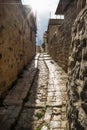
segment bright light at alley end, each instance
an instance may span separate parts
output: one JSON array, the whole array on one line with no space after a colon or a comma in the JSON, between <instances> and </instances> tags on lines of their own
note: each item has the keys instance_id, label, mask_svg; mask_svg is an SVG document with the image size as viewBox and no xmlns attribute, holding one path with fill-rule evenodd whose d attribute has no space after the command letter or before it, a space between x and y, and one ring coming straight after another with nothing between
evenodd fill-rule
<instances>
[{"instance_id":1,"label":"bright light at alley end","mask_svg":"<svg viewBox=\"0 0 87 130\"><path fill-rule=\"evenodd\" d=\"M30 5L32 7L33 11L42 12L44 11L46 6L47 6L47 2L46 1L48 0L42 0L44 1L40 0L22 0L22 3L28 5Z\"/></svg>"}]
</instances>

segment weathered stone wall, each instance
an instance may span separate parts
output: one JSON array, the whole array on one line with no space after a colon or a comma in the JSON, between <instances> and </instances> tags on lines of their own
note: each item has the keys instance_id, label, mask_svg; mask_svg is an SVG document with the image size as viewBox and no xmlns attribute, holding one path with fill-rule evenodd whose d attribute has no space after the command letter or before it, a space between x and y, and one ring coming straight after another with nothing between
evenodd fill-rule
<instances>
[{"instance_id":1,"label":"weathered stone wall","mask_svg":"<svg viewBox=\"0 0 87 130\"><path fill-rule=\"evenodd\" d=\"M76 0L75 0L73 1L72 1L65 11L64 18L64 26L61 39L64 39L62 40L63 50L63 62L64 60L63 64L65 65L65 70L67 70L68 66L68 61L69 55L70 51L69 53L71 41L71 29L76 17L76 14L77 4Z\"/></svg>"},{"instance_id":2,"label":"weathered stone wall","mask_svg":"<svg viewBox=\"0 0 87 130\"><path fill-rule=\"evenodd\" d=\"M55 25L49 25L48 36L48 52L52 57L54 60L56 58L55 53L57 51L54 50L55 46L55 44L56 43L52 42L57 40L54 40L55 34L56 31L57 33L57 26Z\"/></svg>"},{"instance_id":3,"label":"weathered stone wall","mask_svg":"<svg viewBox=\"0 0 87 130\"><path fill-rule=\"evenodd\" d=\"M75 22L72 29L72 42L70 51L71 53L69 59L69 64L68 77L68 81L67 90L69 99L68 102L68 116L70 127L70 129L68 130L87 130L87 5L80 13Z\"/></svg>"},{"instance_id":4,"label":"weathered stone wall","mask_svg":"<svg viewBox=\"0 0 87 130\"><path fill-rule=\"evenodd\" d=\"M56 36L48 42L49 44L49 52L55 61L58 62L59 66L60 65L66 72L68 67L68 62L69 52L71 40L71 32L72 24L73 24L76 17L76 10L77 4L76 6L76 1L72 1L68 7L66 8L64 16L64 20L61 20L60 25L61 26L56 25L55 28L56 32ZM53 32L54 32L53 29L49 29Z\"/></svg>"},{"instance_id":5,"label":"weathered stone wall","mask_svg":"<svg viewBox=\"0 0 87 130\"><path fill-rule=\"evenodd\" d=\"M8 2L19 2L19 0L12 0L14 1L7 0L9 1L5 0L4 1L0 0L0 97L8 90L13 81L17 79L17 76L21 71L26 64L32 59L35 54L35 34L33 30L32 33L32 40L31 37L31 32L30 28L29 21L25 12L24 8L21 3L21 2L17 4L16 3L12 4L8 4ZM3 3L1 2L5 2ZM6 2L6 5L5 3Z\"/></svg>"},{"instance_id":6,"label":"weathered stone wall","mask_svg":"<svg viewBox=\"0 0 87 130\"><path fill-rule=\"evenodd\" d=\"M84 9L84 7L87 2L87 0L77 0L77 16L83 7Z\"/></svg>"},{"instance_id":7,"label":"weathered stone wall","mask_svg":"<svg viewBox=\"0 0 87 130\"><path fill-rule=\"evenodd\" d=\"M56 55L56 60L59 65L66 71L67 71L67 59L68 53L66 49L67 49L67 46L65 42L64 43L65 38L64 40L65 36L64 38L65 35L64 30L64 23L62 24L58 27L57 40L57 42L55 48L56 52L55 52L57 56Z\"/></svg>"},{"instance_id":8,"label":"weathered stone wall","mask_svg":"<svg viewBox=\"0 0 87 130\"><path fill-rule=\"evenodd\" d=\"M58 41L61 34L61 33L57 33L60 32L58 30L60 28L60 25L59 25L58 26L56 25L54 26L55 28L54 28L55 29L54 32L57 32L52 34L50 41L48 40L48 50L49 50L49 53L56 62L58 59L57 59L57 55L59 53L61 55L60 51L61 52L61 47L60 46L61 44L58 44ZM51 27L51 29L49 28L49 32L54 30L51 30L53 28ZM52 25L53 26L53 25ZM59 49L60 48L60 49ZM59 50L58 49L59 49Z\"/></svg>"},{"instance_id":9,"label":"weathered stone wall","mask_svg":"<svg viewBox=\"0 0 87 130\"><path fill-rule=\"evenodd\" d=\"M54 35L57 30L57 26L55 25L49 25L50 30L49 28L49 35L48 33L49 37L49 41L48 42L50 43Z\"/></svg>"}]
</instances>

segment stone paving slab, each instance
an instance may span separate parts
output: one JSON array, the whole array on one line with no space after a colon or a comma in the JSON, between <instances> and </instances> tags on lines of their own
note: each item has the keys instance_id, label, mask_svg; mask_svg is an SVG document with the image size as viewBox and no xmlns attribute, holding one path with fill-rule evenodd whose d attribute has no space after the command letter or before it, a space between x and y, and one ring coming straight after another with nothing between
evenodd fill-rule
<instances>
[{"instance_id":1,"label":"stone paving slab","mask_svg":"<svg viewBox=\"0 0 87 130\"><path fill-rule=\"evenodd\" d=\"M17 119L19 115L21 110L21 106L11 106L9 107L0 109L0 130L10 130L13 126L15 123L15 122Z\"/></svg>"},{"instance_id":2,"label":"stone paving slab","mask_svg":"<svg viewBox=\"0 0 87 130\"><path fill-rule=\"evenodd\" d=\"M45 107L46 105L46 99L47 101L46 97L47 91L48 77L48 71L43 60L43 59L44 58L40 59L40 65L38 62L38 69L39 71L34 82L33 87L32 85L32 90L30 92L30 97L29 95L28 100L25 105L25 106L30 107ZM38 80L38 84L37 82Z\"/></svg>"},{"instance_id":3,"label":"stone paving slab","mask_svg":"<svg viewBox=\"0 0 87 130\"><path fill-rule=\"evenodd\" d=\"M21 77L23 78L18 79L17 84L14 86L13 87L8 93L3 103L3 107L0 108L0 130L11 130L11 129L13 130L13 128L16 122L17 121L23 107L23 105L27 96L31 86L34 78L36 74L38 69L37 70L38 62L38 58L37 58L33 60L30 65L29 64ZM36 64L35 66L35 62L37 62Z\"/></svg>"},{"instance_id":4,"label":"stone paving slab","mask_svg":"<svg viewBox=\"0 0 87 130\"><path fill-rule=\"evenodd\" d=\"M43 59L43 55L40 55L40 57L38 63L38 70L39 70L36 76L33 84L32 85L32 89L31 89L28 97L26 102L24 106L24 108L20 117L16 127L15 130L17 130L21 129L21 126L23 130L24 129L36 130L36 128L41 127L40 125L42 124L45 110L46 106L47 96L46 98L47 92L48 76L48 71L45 64Z\"/></svg>"},{"instance_id":5,"label":"stone paving slab","mask_svg":"<svg viewBox=\"0 0 87 130\"><path fill-rule=\"evenodd\" d=\"M38 67L39 71L38 75L37 75L29 95L27 101L24 106L24 110L23 111L27 110L27 112L22 112L22 113L19 120L18 125L17 125L15 130L25 129L36 130L67 130L67 125L66 127L67 122L66 115L66 99L67 101L66 94L66 81L67 77L65 72L51 59L49 55L44 55L42 54L39 59L39 62ZM36 119L35 114L36 113L37 113L37 117L41 119ZM49 76L46 75L50 74L49 75ZM29 118L26 117L29 116ZM64 75L64 79L63 77ZM32 112L33 110L33 114Z\"/></svg>"},{"instance_id":6,"label":"stone paving slab","mask_svg":"<svg viewBox=\"0 0 87 130\"><path fill-rule=\"evenodd\" d=\"M17 85L19 86L13 87L13 88L8 94L4 102L5 106L1 109L0 110L0 121L2 118L2 120L0 124L1 128L5 128L4 129L0 129L1 130L67 130L67 126L66 109L67 96L66 95L66 86L67 76L60 66L59 66L53 61L49 55L45 54L40 54L39 59L39 61L37 57L33 60L35 61L34 64L33 63L31 67L28 67L22 76L22 78L18 80ZM35 72L37 67L36 67L38 64L38 71L35 77L33 75ZM32 84L32 79L34 78L34 79ZM4 125L5 122L6 126L6 128Z\"/></svg>"},{"instance_id":7,"label":"stone paving slab","mask_svg":"<svg viewBox=\"0 0 87 130\"><path fill-rule=\"evenodd\" d=\"M49 108L47 112L46 110L45 116L46 114L45 119L49 124L50 130L63 130L67 129L67 124L66 109L67 96L66 95L66 85L67 77L66 73L62 70L62 68L55 63L52 59L50 60L46 60L46 55L48 58L48 54L47 56L46 54L44 59L46 63L49 70L49 77L48 88L47 92L48 90L47 101L47 106L50 106L51 110L51 115L50 112Z\"/></svg>"},{"instance_id":8,"label":"stone paving slab","mask_svg":"<svg viewBox=\"0 0 87 130\"><path fill-rule=\"evenodd\" d=\"M44 113L44 109L29 108L28 108L24 108L22 112L21 116L17 125L15 129L15 130L19 130L20 128L24 129L28 128L29 130L33 130L37 128L43 121Z\"/></svg>"}]
</instances>

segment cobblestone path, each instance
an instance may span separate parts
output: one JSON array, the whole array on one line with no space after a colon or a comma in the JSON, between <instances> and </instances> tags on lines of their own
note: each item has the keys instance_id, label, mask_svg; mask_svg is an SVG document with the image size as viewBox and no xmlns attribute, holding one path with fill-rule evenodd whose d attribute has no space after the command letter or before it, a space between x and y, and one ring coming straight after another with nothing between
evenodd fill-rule
<instances>
[{"instance_id":1,"label":"cobblestone path","mask_svg":"<svg viewBox=\"0 0 87 130\"><path fill-rule=\"evenodd\" d=\"M66 103L67 99L66 94L66 83L67 77L64 71L53 61L49 55L45 54L40 54L40 57L38 54L35 58L25 69L22 75L21 74L18 80L14 85L11 90L10 89L6 97L3 102L2 107L0 107L0 130L67 130L68 125L67 127L66 108Z\"/></svg>"}]
</instances>

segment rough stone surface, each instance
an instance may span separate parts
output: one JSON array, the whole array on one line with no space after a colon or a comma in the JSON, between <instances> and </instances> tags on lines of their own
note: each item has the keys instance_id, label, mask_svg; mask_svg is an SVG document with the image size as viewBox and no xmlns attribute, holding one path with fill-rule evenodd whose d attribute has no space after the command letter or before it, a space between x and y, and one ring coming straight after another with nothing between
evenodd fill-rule
<instances>
[{"instance_id":1,"label":"rough stone surface","mask_svg":"<svg viewBox=\"0 0 87 130\"><path fill-rule=\"evenodd\" d=\"M35 34L33 30L32 32L32 38L33 40L31 41L30 29L30 25L26 11L30 12L30 9L23 6L19 0L3 0L5 1L0 0L0 97L4 96L4 94L9 88L9 87L12 83L14 81L17 79L17 76L21 71L26 64L34 57L35 53Z\"/></svg>"},{"instance_id":2,"label":"rough stone surface","mask_svg":"<svg viewBox=\"0 0 87 130\"><path fill-rule=\"evenodd\" d=\"M0 106L0 130L11 130L11 129L13 130L16 123L19 118L20 115L23 108L25 102L27 98L27 96L31 88L32 84L33 81L38 69L37 68L38 55L39 56L38 54L33 61L26 67L26 69L20 77L13 87L9 92L4 100L2 104L2 106ZM31 73L31 77L30 75Z\"/></svg>"},{"instance_id":3,"label":"rough stone surface","mask_svg":"<svg viewBox=\"0 0 87 130\"><path fill-rule=\"evenodd\" d=\"M59 26L58 23L56 26L55 24L55 28L54 28L54 24L53 26L52 24L48 31L48 38L49 40L50 38L50 42L48 39L48 48L49 53L52 57L58 64L59 65L66 71L67 71L68 67L68 62L69 52L71 40L71 32L72 24L73 24L76 17L76 11L77 3L76 5L77 1L75 0L71 1L71 2L67 8L64 12L64 19L60 22L59 22ZM50 35L49 36L50 31L54 33L50 33L52 34ZM57 21L59 21L60 21L60 18L59 20L58 18ZM55 31L55 33L54 30L51 29L53 29L55 29ZM67 0L66 1L67 3Z\"/></svg>"},{"instance_id":4,"label":"rough stone surface","mask_svg":"<svg viewBox=\"0 0 87 130\"><path fill-rule=\"evenodd\" d=\"M54 62L53 61L50 56L45 54L40 56L38 64L38 70L39 70L31 89L26 102L24 106L23 110L16 127L14 128L17 130L25 129L38 130L59 130L64 130L68 128L68 124L66 116L66 99L67 101L66 93L66 89L65 85L66 81L66 75L62 69Z\"/></svg>"},{"instance_id":5,"label":"rough stone surface","mask_svg":"<svg viewBox=\"0 0 87 130\"><path fill-rule=\"evenodd\" d=\"M72 29L72 39L71 50L71 54L69 58L69 62L68 77L69 75L68 79L67 90L69 100L68 105L68 116L70 127L69 129L72 130L87 130L87 5L80 13L75 22Z\"/></svg>"},{"instance_id":6,"label":"rough stone surface","mask_svg":"<svg viewBox=\"0 0 87 130\"><path fill-rule=\"evenodd\" d=\"M45 54L41 54L39 57L39 61L37 57L33 61L29 67L28 65L22 76L18 80L15 86L11 89L6 97L3 102L2 107L0 107L0 130L29 130L27 129L34 130L68 130L68 123L66 115L66 104L67 100L66 91L66 84L67 76L61 67L60 67L52 60L50 56ZM36 68L32 65L33 62L34 64L37 60L38 69L34 69ZM34 71L37 70L37 73ZM31 73L31 78L30 76Z\"/></svg>"},{"instance_id":7,"label":"rough stone surface","mask_svg":"<svg viewBox=\"0 0 87 130\"><path fill-rule=\"evenodd\" d=\"M77 0L77 14L83 9L87 2L87 0Z\"/></svg>"},{"instance_id":8,"label":"rough stone surface","mask_svg":"<svg viewBox=\"0 0 87 130\"><path fill-rule=\"evenodd\" d=\"M74 0L70 2L69 1L69 6L68 4L64 11L64 20L58 19L54 20L56 21L56 26L54 22L50 25L49 23L48 28L49 26L48 31L48 51L49 53L52 57L58 64L59 65L66 71L68 70L68 66L69 56L70 52L71 54L70 50L71 38L72 40L71 36L71 32L72 26L73 25L76 18L76 17L81 10L85 5L86 4L86 0ZM68 1L69 0L66 0L65 3Z\"/></svg>"}]
</instances>

